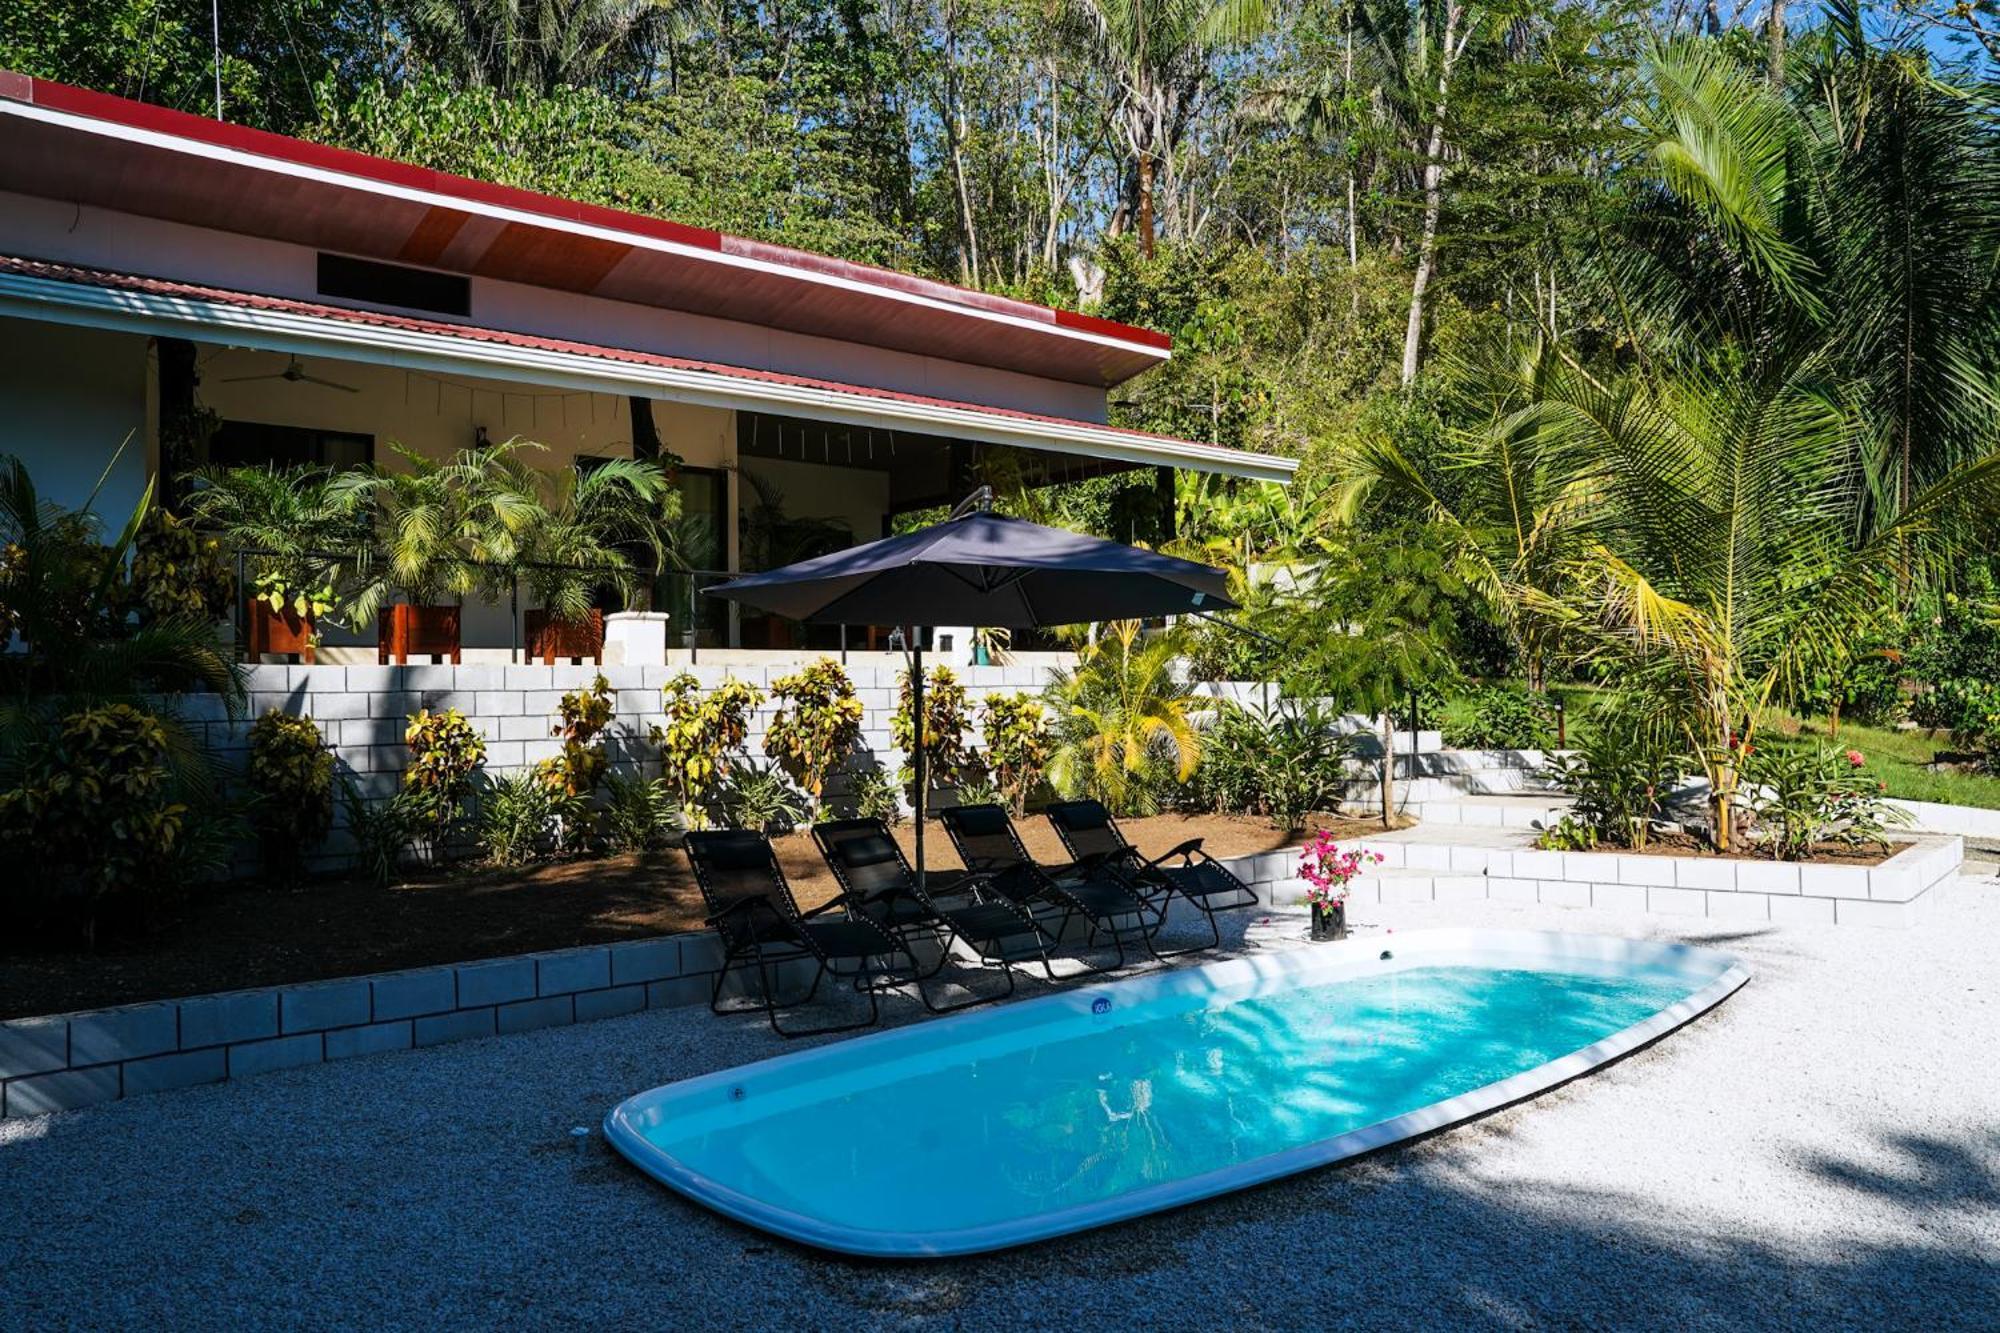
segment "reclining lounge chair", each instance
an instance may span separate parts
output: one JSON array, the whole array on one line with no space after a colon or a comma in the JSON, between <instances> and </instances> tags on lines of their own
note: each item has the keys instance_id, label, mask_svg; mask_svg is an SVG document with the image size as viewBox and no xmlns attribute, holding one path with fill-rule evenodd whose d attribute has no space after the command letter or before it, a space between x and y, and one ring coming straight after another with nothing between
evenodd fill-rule
<instances>
[{"instance_id":1,"label":"reclining lounge chair","mask_svg":"<svg viewBox=\"0 0 2000 1333\"><path fill-rule=\"evenodd\" d=\"M1124 836L1106 807L1094 799L1051 804L1045 812L1068 853L1079 861L1105 866L1124 876L1137 892L1164 917L1171 897L1178 894L1200 911L1208 922L1211 939L1206 943L1168 951L1155 950L1156 956L1172 957L1220 946L1221 939L1216 912L1257 905L1257 895L1238 876L1203 850L1201 837L1188 839L1158 857L1148 858Z\"/></svg>"},{"instance_id":2,"label":"reclining lounge chair","mask_svg":"<svg viewBox=\"0 0 2000 1333\"><path fill-rule=\"evenodd\" d=\"M1085 863L1048 868L1037 863L1025 847L1004 808L996 804L962 805L941 811L939 817L962 860L971 872L983 875L992 889L1032 912L1057 917L1049 936L1060 942L1071 922L1080 918L1090 924L1085 949L1101 948L1100 939L1108 940L1117 955L1114 962L1088 969L1097 973L1110 972L1127 964L1127 940L1136 940L1151 954L1151 935L1159 927L1159 906L1149 903L1119 874Z\"/></svg>"},{"instance_id":3,"label":"reclining lounge chair","mask_svg":"<svg viewBox=\"0 0 2000 1333\"><path fill-rule=\"evenodd\" d=\"M864 915L830 916L847 905L840 897L809 912L801 911L767 838L753 831L689 831L683 844L709 912L707 924L716 930L725 948L725 961L712 989L711 1011L725 1013L722 1003L722 989L731 972L753 966L762 984L762 1007L773 1030L783 1037L795 1037L853 1030L871 1025L879 1019L878 991L914 982L920 969L900 938ZM778 1011L809 1003L828 974L869 997L869 1016L865 1021L789 1030L780 1021ZM777 972L786 964L805 960L816 964L812 984L798 1000L780 1000Z\"/></svg>"},{"instance_id":4,"label":"reclining lounge chair","mask_svg":"<svg viewBox=\"0 0 2000 1333\"><path fill-rule=\"evenodd\" d=\"M857 818L816 824L812 835L841 887L848 912L861 914L897 936L914 959L919 942L938 950L938 963L915 979L919 996L932 1012L947 1012L1003 998L1015 991L1014 963L1040 958L1046 970L1048 937L1027 910L988 886L984 875L931 874L921 886L896 841L879 818ZM945 968L954 940L962 941L984 961L999 965L1006 979L1006 990L947 1005L934 1003L923 984Z\"/></svg>"}]
</instances>

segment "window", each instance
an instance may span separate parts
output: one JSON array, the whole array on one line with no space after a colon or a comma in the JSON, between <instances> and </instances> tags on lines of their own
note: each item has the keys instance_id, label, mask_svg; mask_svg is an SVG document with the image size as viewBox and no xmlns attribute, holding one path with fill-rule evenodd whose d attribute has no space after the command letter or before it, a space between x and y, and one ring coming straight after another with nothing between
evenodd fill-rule
<instances>
[{"instance_id":1,"label":"window","mask_svg":"<svg viewBox=\"0 0 2000 1333\"><path fill-rule=\"evenodd\" d=\"M460 316L470 315L469 279L461 276L325 253L318 254L318 290L321 295L381 305L397 306Z\"/></svg>"},{"instance_id":2,"label":"window","mask_svg":"<svg viewBox=\"0 0 2000 1333\"><path fill-rule=\"evenodd\" d=\"M374 439L372 435L250 422L224 421L210 442L209 457L213 464L229 467L244 466L290 467L304 465L327 467L340 470L368 465L373 460Z\"/></svg>"}]
</instances>

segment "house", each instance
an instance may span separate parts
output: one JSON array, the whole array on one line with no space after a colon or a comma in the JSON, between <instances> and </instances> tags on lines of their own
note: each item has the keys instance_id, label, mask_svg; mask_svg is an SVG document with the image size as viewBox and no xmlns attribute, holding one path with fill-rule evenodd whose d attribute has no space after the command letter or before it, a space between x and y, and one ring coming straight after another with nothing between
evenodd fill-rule
<instances>
[{"instance_id":1,"label":"house","mask_svg":"<svg viewBox=\"0 0 2000 1333\"><path fill-rule=\"evenodd\" d=\"M1015 474L1036 485L1130 469L1192 470L1285 482L1293 462L1106 425L1107 391L1169 357L1169 339L1151 331L616 210L451 175L0 71L0 451L23 457L50 498L80 504L122 440L131 439L106 482L104 509L134 500L148 478L206 462L345 465L395 461L392 444L438 457L474 443L520 436L548 445L548 467L669 450L681 458L684 511L709 519L691 563L716 572L756 567L787 523L870 541L900 513L960 499L1002 450ZM801 628L748 623L692 594L694 577L659 595L678 620L678 644L807 647ZM506 606L467 610L466 647L505 654L515 635ZM223 423L207 441L183 448L172 423L199 405Z\"/></svg>"}]
</instances>

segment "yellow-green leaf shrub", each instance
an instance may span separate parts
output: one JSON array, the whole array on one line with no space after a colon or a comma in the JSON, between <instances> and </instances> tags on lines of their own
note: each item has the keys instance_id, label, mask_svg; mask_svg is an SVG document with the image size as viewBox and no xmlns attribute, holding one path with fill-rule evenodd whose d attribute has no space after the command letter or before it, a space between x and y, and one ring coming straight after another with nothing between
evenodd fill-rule
<instances>
[{"instance_id":1,"label":"yellow-green leaf shrub","mask_svg":"<svg viewBox=\"0 0 2000 1333\"><path fill-rule=\"evenodd\" d=\"M729 677L714 689L704 691L693 674L682 672L663 687L665 724L652 727L651 739L661 752L664 779L683 806L689 827L707 827L712 806L729 772L731 755L743 749L750 716L766 697L762 689Z\"/></svg>"},{"instance_id":2,"label":"yellow-green leaf shrub","mask_svg":"<svg viewBox=\"0 0 2000 1333\"><path fill-rule=\"evenodd\" d=\"M48 906L78 910L87 928L93 927L101 905L108 899L169 886L189 811L171 797L168 732L159 717L130 705L113 704L63 715L51 734L29 745L15 783L0 794L0 854L5 856L13 889L40 893Z\"/></svg>"},{"instance_id":3,"label":"yellow-green leaf shrub","mask_svg":"<svg viewBox=\"0 0 2000 1333\"><path fill-rule=\"evenodd\" d=\"M834 659L824 657L799 672L773 681L772 693L781 703L770 724L764 749L807 794L815 812L821 807L827 778L843 762L859 740L865 710L846 672Z\"/></svg>"},{"instance_id":4,"label":"yellow-green leaf shrub","mask_svg":"<svg viewBox=\"0 0 2000 1333\"><path fill-rule=\"evenodd\" d=\"M251 727L249 775L256 802L252 815L264 850L266 868L275 871L296 871L307 852L325 840L331 824L334 759L313 719L269 710Z\"/></svg>"},{"instance_id":5,"label":"yellow-green leaf shrub","mask_svg":"<svg viewBox=\"0 0 2000 1333\"><path fill-rule=\"evenodd\" d=\"M402 789L427 827L433 858L442 857L451 828L461 817L473 788L474 775L485 759L485 741L456 708L434 714L425 709L410 717L405 738L411 756L402 776Z\"/></svg>"}]
</instances>

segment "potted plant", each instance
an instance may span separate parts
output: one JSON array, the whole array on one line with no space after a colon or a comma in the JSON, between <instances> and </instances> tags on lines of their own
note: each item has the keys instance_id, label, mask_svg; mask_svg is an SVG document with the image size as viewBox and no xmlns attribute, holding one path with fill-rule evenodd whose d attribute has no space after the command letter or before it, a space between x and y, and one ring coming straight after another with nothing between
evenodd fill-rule
<instances>
[{"instance_id":1,"label":"potted plant","mask_svg":"<svg viewBox=\"0 0 2000 1333\"><path fill-rule=\"evenodd\" d=\"M1312 911L1311 939L1315 941L1339 940L1347 937L1346 905L1351 883L1365 865L1382 863L1384 856L1359 847L1341 851L1330 832L1321 830L1301 854L1299 877L1308 884L1304 900Z\"/></svg>"},{"instance_id":2,"label":"potted plant","mask_svg":"<svg viewBox=\"0 0 2000 1333\"><path fill-rule=\"evenodd\" d=\"M358 477L313 467L279 468L245 467L206 469L194 475L187 503L189 521L220 542L219 558L240 557L250 587L240 590L245 602L244 633L246 656L254 662L267 653L294 654L311 665L320 623L334 611L339 586L349 578L366 537L365 492Z\"/></svg>"},{"instance_id":3,"label":"potted plant","mask_svg":"<svg viewBox=\"0 0 2000 1333\"><path fill-rule=\"evenodd\" d=\"M383 563L352 602L357 624L381 616L377 661L406 663L412 655L459 663L462 654L461 609L466 594L493 596L492 567L508 565L519 551L521 534L532 521L536 505L532 472L514 457L528 443L512 439L502 444L462 450L446 460L431 459L397 444L390 447L406 466L372 468L358 483L371 505Z\"/></svg>"},{"instance_id":4,"label":"potted plant","mask_svg":"<svg viewBox=\"0 0 2000 1333\"><path fill-rule=\"evenodd\" d=\"M589 659L602 664L605 612L593 599L607 589L626 599L638 594L667 563L669 530L678 514L679 498L663 465L649 460L615 459L599 461L589 468L567 468L532 476L534 503L524 508L515 549L518 575L540 606L525 613L524 627L528 656L551 664L556 658Z\"/></svg>"}]
</instances>

